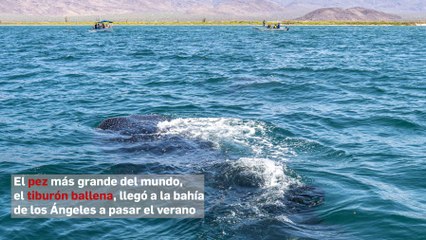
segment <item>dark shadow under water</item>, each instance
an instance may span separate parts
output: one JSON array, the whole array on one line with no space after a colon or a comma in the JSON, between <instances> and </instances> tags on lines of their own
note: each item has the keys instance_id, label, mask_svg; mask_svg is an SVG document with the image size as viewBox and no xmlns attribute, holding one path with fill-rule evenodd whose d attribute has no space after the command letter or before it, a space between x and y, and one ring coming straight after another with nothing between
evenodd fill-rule
<instances>
[{"instance_id":1,"label":"dark shadow under water","mask_svg":"<svg viewBox=\"0 0 426 240\"><path fill-rule=\"evenodd\" d=\"M226 143L221 142L209 135L212 140L202 138L202 133L198 136L191 135L191 124L199 125L202 119L174 123L172 118L155 115L109 118L99 124L98 128L101 132L100 142L105 146L108 153L121 155L134 154L139 155L141 159L157 159L158 161L147 160L143 163L127 163L123 162L111 165L101 173L106 174L205 174L205 218L201 220L188 219L155 221L155 226L161 222L166 226L165 230L170 235L186 238L211 239L260 239L279 239L296 237L301 238L317 238L324 228L316 218L313 209L324 201L324 194L316 187L303 184L295 173L287 168L283 162L267 159L266 157L258 158L254 153L249 153L242 157L233 160L237 154L228 151L238 149L234 146L226 148ZM167 128L158 128L160 122L170 123ZM215 128L210 128L206 122L206 131L215 131ZM151 220L140 220L147 223ZM232 124L225 126L232 128ZM180 130L173 129L178 126ZM242 120L240 124L245 125Z\"/></svg>"}]
</instances>

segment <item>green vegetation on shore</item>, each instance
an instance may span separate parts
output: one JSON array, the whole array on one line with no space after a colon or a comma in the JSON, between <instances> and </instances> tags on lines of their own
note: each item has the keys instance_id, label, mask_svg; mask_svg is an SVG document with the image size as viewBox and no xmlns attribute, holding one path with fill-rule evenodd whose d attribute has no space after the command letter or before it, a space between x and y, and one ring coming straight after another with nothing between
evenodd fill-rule
<instances>
[{"instance_id":1,"label":"green vegetation on shore","mask_svg":"<svg viewBox=\"0 0 426 240\"><path fill-rule=\"evenodd\" d=\"M261 25L263 21L239 21L234 21L118 21L114 22L114 25L125 26L230 26L234 25L239 26L244 26ZM418 22L406 21L305 21L290 20L281 22L285 25L316 26L344 26L346 25L355 26L413 26ZM94 22L83 21L67 22L55 22L51 21L39 22L9 21L11 22L0 22L0 25L8 26L91 26Z\"/></svg>"}]
</instances>

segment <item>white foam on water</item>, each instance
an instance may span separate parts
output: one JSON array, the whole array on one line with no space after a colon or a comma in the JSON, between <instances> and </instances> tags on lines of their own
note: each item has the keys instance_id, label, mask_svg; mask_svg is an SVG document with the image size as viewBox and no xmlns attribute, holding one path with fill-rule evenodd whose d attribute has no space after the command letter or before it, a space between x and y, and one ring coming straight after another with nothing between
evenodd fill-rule
<instances>
[{"instance_id":1,"label":"white foam on water","mask_svg":"<svg viewBox=\"0 0 426 240\"><path fill-rule=\"evenodd\" d=\"M218 217L217 221L222 222L239 222L246 218L246 211L251 212L256 217L276 217L275 213L271 213L264 209L271 205L285 207L283 201L284 195L289 188L295 185L299 186L302 185L301 181L297 178L288 175L285 163L288 157L294 154L289 151L285 143L274 141L270 130L266 124L251 120L245 120L234 118L179 118L171 120L159 122L157 126L159 134L164 135L177 135L184 136L188 138L197 139L212 142L215 147L220 148L224 146L236 145L247 148L248 152L242 154L249 157L242 157L236 160L228 160L224 163L223 176L223 181L229 181L230 186L256 188L259 190L258 195L252 195L248 194L245 198L243 203L240 202L229 205L230 209L235 209L230 215ZM283 220L291 222L285 215ZM233 191L231 187L229 191Z\"/></svg>"},{"instance_id":2,"label":"white foam on water","mask_svg":"<svg viewBox=\"0 0 426 240\"><path fill-rule=\"evenodd\" d=\"M256 188L257 194L249 194L245 196L243 202L238 202L234 204L230 204L230 208L239 209L239 211L235 214L223 216L218 221L231 221L238 222L243 221L248 218L276 218L280 221L289 223L293 223L286 215L281 212L267 210L273 205L278 209L285 209L284 197L288 189L293 186L299 186L303 185L299 179L286 174L287 172L286 166L283 162L279 162L264 158L241 158L237 160L228 160L226 163L228 167L223 170L223 178L231 182L234 186ZM232 191L233 186L228 191Z\"/></svg>"},{"instance_id":3,"label":"white foam on water","mask_svg":"<svg viewBox=\"0 0 426 240\"><path fill-rule=\"evenodd\" d=\"M191 138L200 139L212 142L217 148L224 144L228 143L237 144L249 148L255 156L261 156L268 155L268 157L281 158L282 161L289 152L287 147L281 144L273 144L268 134L268 130L266 125L252 120L243 120L235 118L178 118L172 120L159 122L157 126L160 134L169 134L182 135Z\"/></svg>"},{"instance_id":4,"label":"white foam on water","mask_svg":"<svg viewBox=\"0 0 426 240\"><path fill-rule=\"evenodd\" d=\"M236 178L240 177L244 179L250 179L257 182L252 184L252 186L259 186L265 190L262 195L261 194L257 200L266 204L282 204L282 198L287 190L292 186L299 186L303 185L299 178L292 177L286 174L288 170L286 166L283 162L277 162L273 160L262 158L241 158L230 163L233 169L236 170L233 174L237 174Z\"/></svg>"},{"instance_id":5,"label":"white foam on water","mask_svg":"<svg viewBox=\"0 0 426 240\"><path fill-rule=\"evenodd\" d=\"M284 215L278 215L280 216L276 217L276 219L282 222L293 224L294 224L294 222L286 216Z\"/></svg>"},{"instance_id":6,"label":"white foam on water","mask_svg":"<svg viewBox=\"0 0 426 240\"><path fill-rule=\"evenodd\" d=\"M235 174L239 174L243 176L247 176L252 179L256 179L261 182L259 185L264 188L272 188L274 187L287 188L290 182L287 178L284 172L284 165L280 164L268 159L256 158L241 158L238 160L231 162L231 166L239 172Z\"/></svg>"}]
</instances>

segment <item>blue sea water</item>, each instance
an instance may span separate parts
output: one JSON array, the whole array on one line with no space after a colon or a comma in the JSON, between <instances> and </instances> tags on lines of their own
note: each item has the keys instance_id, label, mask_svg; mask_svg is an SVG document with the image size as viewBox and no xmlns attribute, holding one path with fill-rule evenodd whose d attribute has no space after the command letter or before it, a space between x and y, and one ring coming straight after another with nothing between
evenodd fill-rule
<instances>
[{"instance_id":1,"label":"blue sea water","mask_svg":"<svg viewBox=\"0 0 426 240\"><path fill-rule=\"evenodd\" d=\"M0 27L0 239L426 239L426 29L421 27L292 27L289 32L261 32L249 27L118 27L111 33L90 33L86 27ZM206 175L206 219L11 219L10 214L10 175L16 173L44 174L169 173L200 173ZM157 124L162 135L172 137L146 142L113 141L110 134L96 128L104 118L134 115L155 114L171 118Z\"/></svg>"}]
</instances>

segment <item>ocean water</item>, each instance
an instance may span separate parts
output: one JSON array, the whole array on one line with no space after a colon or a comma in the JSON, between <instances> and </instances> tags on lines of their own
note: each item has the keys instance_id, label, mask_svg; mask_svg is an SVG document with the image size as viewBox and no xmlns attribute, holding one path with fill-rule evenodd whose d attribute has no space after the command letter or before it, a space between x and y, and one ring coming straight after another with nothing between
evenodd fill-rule
<instances>
[{"instance_id":1,"label":"ocean water","mask_svg":"<svg viewBox=\"0 0 426 240\"><path fill-rule=\"evenodd\" d=\"M259 32L250 27L118 27L111 33L89 33L87 27L0 27L0 239L426 239L426 29L421 27L292 27L289 32ZM10 173L48 174L85 174L200 173L206 176L206 217L202 219L10 219ZM153 114L168 118L155 123L160 138L126 141L127 137L98 129L98 123L110 117Z\"/></svg>"}]
</instances>

